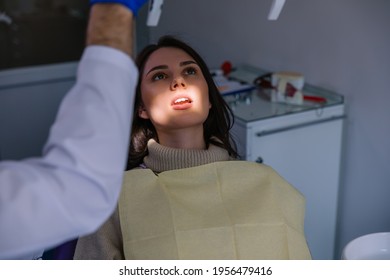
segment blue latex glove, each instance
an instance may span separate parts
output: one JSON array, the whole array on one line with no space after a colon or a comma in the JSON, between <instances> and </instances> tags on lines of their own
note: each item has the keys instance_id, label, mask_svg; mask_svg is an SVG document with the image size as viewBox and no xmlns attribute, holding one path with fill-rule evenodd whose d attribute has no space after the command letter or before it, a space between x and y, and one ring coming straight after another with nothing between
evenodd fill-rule
<instances>
[{"instance_id":1,"label":"blue latex glove","mask_svg":"<svg viewBox=\"0 0 390 280\"><path fill-rule=\"evenodd\" d=\"M90 5L92 5L98 3L115 3L122 4L127 7L132 11L134 16L136 16L138 11L143 4L147 2L147 0L90 0Z\"/></svg>"}]
</instances>

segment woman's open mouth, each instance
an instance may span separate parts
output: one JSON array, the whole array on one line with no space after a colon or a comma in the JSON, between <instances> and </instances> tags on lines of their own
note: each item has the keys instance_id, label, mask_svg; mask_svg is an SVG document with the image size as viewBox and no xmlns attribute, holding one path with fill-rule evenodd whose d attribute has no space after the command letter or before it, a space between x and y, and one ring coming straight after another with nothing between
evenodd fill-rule
<instances>
[{"instance_id":1,"label":"woman's open mouth","mask_svg":"<svg viewBox=\"0 0 390 280\"><path fill-rule=\"evenodd\" d=\"M182 97L184 98L178 98L178 99L174 101L174 105L180 104L191 103L191 100L188 98Z\"/></svg>"},{"instance_id":2,"label":"woman's open mouth","mask_svg":"<svg viewBox=\"0 0 390 280\"><path fill-rule=\"evenodd\" d=\"M190 98L186 97L180 97L178 98L173 100L173 102L171 104L174 110L184 110L189 108L192 107L192 100Z\"/></svg>"}]
</instances>

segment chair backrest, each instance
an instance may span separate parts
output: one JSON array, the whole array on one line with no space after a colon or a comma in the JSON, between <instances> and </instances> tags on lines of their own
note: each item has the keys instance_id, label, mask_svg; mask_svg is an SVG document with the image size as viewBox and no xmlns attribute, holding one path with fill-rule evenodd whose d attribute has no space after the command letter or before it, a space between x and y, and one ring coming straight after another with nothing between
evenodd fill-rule
<instances>
[{"instance_id":1,"label":"chair backrest","mask_svg":"<svg viewBox=\"0 0 390 280\"><path fill-rule=\"evenodd\" d=\"M45 252L43 259L60 260L73 260L75 250L78 238L73 240L69 241L62 244L50 250Z\"/></svg>"}]
</instances>

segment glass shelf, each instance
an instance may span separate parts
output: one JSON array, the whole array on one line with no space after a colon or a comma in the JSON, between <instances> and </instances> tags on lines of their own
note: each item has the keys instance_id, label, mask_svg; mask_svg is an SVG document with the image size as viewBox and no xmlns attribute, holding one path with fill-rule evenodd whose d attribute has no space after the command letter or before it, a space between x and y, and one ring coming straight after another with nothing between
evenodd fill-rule
<instances>
[{"instance_id":1,"label":"glass shelf","mask_svg":"<svg viewBox=\"0 0 390 280\"><path fill-rule=\"evenodd\" d=\"M302 105L289 104L285 103L271 102L270 94L270 90L268 90L257 88L247 91L237 93L233 93L228 95L224 95L225 100L233 111L235 118L248 122L284 115L297 113L310 110L315 110L327 107L344 104L344 100L343 96L337 93L318 87L306 83L303 89L303 93L308 95L322 97L326 99L326 103L321 103L305 101ZM253 82L255 78L268 72L251 66L245 65L240 67L239 66L237 73L232 73L230 77L244 82L251 83Z\"/></svg>"}]
</instances>

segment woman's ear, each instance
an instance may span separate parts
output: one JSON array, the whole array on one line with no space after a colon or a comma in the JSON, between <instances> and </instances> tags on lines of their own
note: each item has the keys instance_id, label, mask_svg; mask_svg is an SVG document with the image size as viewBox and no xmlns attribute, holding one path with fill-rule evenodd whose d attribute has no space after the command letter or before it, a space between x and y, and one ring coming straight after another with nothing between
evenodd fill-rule
<instances>
[{"instance_id":1,"label":"woman's ear","mask_svg":"<svg viewBox=\"0 0 390 280\"><path fill-rule=\"evenodd\" d=\"M140 118L147 119L149 119L149 116L144 106L142 105L140 105L138 110L138 114Z\"/></svg>"}]
</instances>

